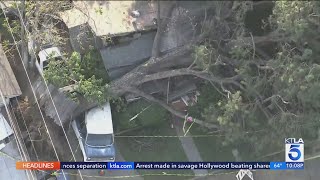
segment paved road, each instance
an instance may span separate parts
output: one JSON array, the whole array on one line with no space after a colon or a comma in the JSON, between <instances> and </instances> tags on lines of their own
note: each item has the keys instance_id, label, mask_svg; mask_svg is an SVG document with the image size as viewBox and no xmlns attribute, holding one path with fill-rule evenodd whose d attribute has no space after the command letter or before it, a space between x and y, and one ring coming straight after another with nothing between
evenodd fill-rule
<instances>
[{"instance_id":1,"label":"paved road","mask_svg":"<svg viewBox=\"0 0 320 180\"><path fill-rule=\"evenodd\" d=\"M16 170L16 163L17 159L21 159L15 140L14 139L5 146L0 152L0 179L3 180L23 180L28 179L26 174L24 170Z\"/></svg>"}]
</instances>

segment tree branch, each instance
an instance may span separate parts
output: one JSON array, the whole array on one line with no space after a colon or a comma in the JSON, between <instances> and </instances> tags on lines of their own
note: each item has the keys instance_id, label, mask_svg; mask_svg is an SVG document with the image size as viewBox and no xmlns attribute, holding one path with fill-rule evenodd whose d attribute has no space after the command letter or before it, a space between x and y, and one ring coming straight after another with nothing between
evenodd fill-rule
<instances>
[{"instance_id":1,"label":"tree branch","mask_svg":"<svg viewBox=\"0 0 320 180\"><path fill-rule=\"evenodd\" d=\"M231 49L233 47L238 46L249 45L253 43L257 45L258 44L260 44L270 42L279 42L286 41L287 39L286 35L284 34L279 33L278 31L274 31L274 32L267 34L269 35L261 36L255 36L253 42L251 37L244 37L239 39L233 40L232 40L226 45L227 49Z\"/></svg>"},{"instance_id":2,"label":"tree branch","mask_svg":"<svg viewBox=\"0 0 320 180\"><path fill-rule=\"evenodd\" d=\"M199 37L194 41L189 44L185 45L174 50L160 57L156 58L152 58L150 59L145 63L137 67L123 76L119 79L111 83L111 89L118 89L115 91L120 91L124 92L116 87L120 87L124 84L129 85L131 85L127 83L134 83L134 81L142 78L147 74L148 70L152 68L157 67L158 63L163 62L170 61L174 59L184 55L189 52L192 48L192 45L202 40L203 37Z\"/></svg>"},{"instance_id":3,"label":"tree branch","mask_svg":"<svg viewBox=\"0 0 320 180\"><path fill-rule=\"evenodd\" d=\"M233 84L237 86L242 86L235 80L241 76L236 76L229 78L223 78L223 79L215 77L209 73L207 72L198 71L186 68L182 68L180 69L165 71L160 72L148 75L146 75L141 79L137 79L134 83L134 85L139 85L146 82L154 80L167 78L176 76L191 75L195 76L208 81L217 83L221 84L222 83L228 83Z\"/></svg>"},{"instance_id":4,"label":"tree branch","mask_svg":"<svg viewBox=\"0 0 320 180\"><path fill-rule=\"evenodd\" d=\"M16 16L17 17L19 17L19 13L18 13L17 9L16 9L12 7L8 7L4 2L0 1L0 2L4 8L2 9L6 12L2 12L8 14L12 14Z\"/></svg>"},{"instance_id":5,"label":"tree branch","mask_svg":"<svg viewBox=\"0 0 320 180\"><path fill-rule=\"evenodd\" d=\"M180 118L185 119L186 114L181 112L174 109L164 102L160 100L153 97L152 95L145 93L142 91L138 89L133 87L126 88L128 92L133 93L144 98L149 101L152 102L156 103L160 105L164 108L170 112L174 115ZM193 119L194 122L202 126L206 127L210 129L218 129L220 128L216 125L202 121L197 119Z\"/></svg>"},{"instance_id":6,"label":"tree branch","mask_svg":"<svg viewBox=\"0 0 320 180\"><path fill-rule=\"evenodd\" d=\"M78 84L73 84L71 85L70 85L60 88L59 89L60 92L74 92L75 90L78 86Z\"/></svg>"}]
</instances>

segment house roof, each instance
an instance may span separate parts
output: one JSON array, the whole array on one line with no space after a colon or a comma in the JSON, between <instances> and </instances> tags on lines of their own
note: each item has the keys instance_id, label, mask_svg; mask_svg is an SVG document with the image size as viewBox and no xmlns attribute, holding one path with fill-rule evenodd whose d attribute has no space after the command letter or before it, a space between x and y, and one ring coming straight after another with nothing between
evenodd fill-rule
<instances>
[{"instance_id":1,"label":"house roof","mask_svg":"<svg viewBox=\"0 0 320 180\"><path fill-rule=\"evenodd\" d=\"M156 18L156 3L152 2L142 1L73 1L74 8L63 12L62 11L60 15L63 20L66 24L68 28L82 25L87 22L96 36L117 35L124 35L132 32L145 30L152 29L156 28L153 22L153 19ZM140 16L136 18L136 25L132 25L133 17L130 15L133 10L137 10L140 12Z\"/></svg>"},{"instance_id":2,"label":"house roof","mask_svg":"<svg viewBox=\"0 0 320 180\"><path fill-rule=\"evenodd\" d=\"M160 79L162 80L158 80L147 82L143 84L139 87L142 91L148 94L156 94L154 93L166 94L168 85L168 79ZM135 99L139 98L139 96L135 94L129 93L127 95L126 93L125 99L129 102L134 100Z\"/></svg>"},{"instance_id":3,"label":"house roof","mask_svg":"<svg viewBox=\"0 0 320 180\"><path fill-rule=\"evenodd\" d=\"M0 89L4 96L11 98L10 97L18 96L22 94L20 88L13 72L6 56L3 49L2 45L0 43Z\"/></svg>"},{"instance_id":4,"label":"house roof","mask_svg":"<svg viewBox=\"0 0 320 180\"><path fill-rule=\"evenodd\" d=\"M104 62L104 64L107 70L138 64L143 62L143 61L151 56L152 46L155 34L155 32L150 33L141 35L142 36L137 39L133 40L127 44L123 44L116 46L105 48L100 50L100 52Z\"/></svg>"},{"instance_id":5,"label":"house roof","mask_svg":"<svg viewBox=\"0 0 320 180\"><path fill-rule=\"evenodd\" d=\"M5 118L0 111L0 141L4 139L14 133L13 132L13 131Z\"/></svg>"},{"instance_id":6,"label":"house roof","mask_svg":"<svg viewBox=\"0 0 320 180\"><path fill-rule=\"evenodd\" d=\"M151 57L152 48L154 39L156 33L154 30L153 32L149 32L142 35L137 39L133 40L129 43L111 47L106 48L100 50L105 66L108 71L109 75L112 80L120 77L131 70L135 67L144 62ZM186 3L185 7L179 7L175 9L172 13L172 19L168 26L166 30L162 33L160 41L160 52L163 53L170 51L185 44L189 43L192 39L193 35L199 35L199 26L194 26L201 23L198 21L202 21L205 14L204 9L202 6L195 8L191 8L195 5L195 1L190 3ZM188 16L182 15L180 13L186 13L186 11ZM191 23L189 16L193 17Z\"/></svg>"},{"instance_id":7,"label":"house roof","mask_svg":"<svg viewBox=\"0 0 320 180\"><path fill-rule=\"evenodd\" d=\"M132 70L137 66L135 65L129 65L131 66L126 66L114 69L110 69L109 68L108 73L110 80L113 80L118 78L122 76L128 72Z\"/></svg>"}]
</instances>

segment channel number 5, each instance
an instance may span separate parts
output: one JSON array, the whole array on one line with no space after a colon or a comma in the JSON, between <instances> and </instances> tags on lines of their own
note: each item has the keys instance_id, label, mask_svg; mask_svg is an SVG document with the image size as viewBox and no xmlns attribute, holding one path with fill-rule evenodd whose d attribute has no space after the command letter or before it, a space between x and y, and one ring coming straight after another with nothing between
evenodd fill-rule
<instances>
[{"instance_id":1,"label":"channel number 5","mask_svg":"<svg viewBox=\"0 0 320 180\"><path fill-rule=\"evenodd\" d=\"M299 160L301 156L301 151L299 149L300 145L295 144L290 146L290 150L288 154L289 158L294 161ZM296 156L293 156L293 154L296 154Z\"/></svg>"}]
</instances>

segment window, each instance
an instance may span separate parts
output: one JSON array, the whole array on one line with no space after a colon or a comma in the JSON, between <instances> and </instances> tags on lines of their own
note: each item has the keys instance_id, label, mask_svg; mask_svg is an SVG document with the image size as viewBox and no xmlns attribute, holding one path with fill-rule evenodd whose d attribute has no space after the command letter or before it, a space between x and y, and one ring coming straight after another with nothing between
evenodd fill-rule
<instances>
[{"instance_id":1,"label":"window","mask_svg":"<svg viewBox=\"0 0 320 180\"><path fill-rule=\"evenodd\" d=\"M55 61L62 61L63 60L61 56L57 56L59 57L55 57Z\"/></svg>"},{"instance_id":2,"label":"window","mask_svg":"<svg viewBox=\"0 0 320 180\"><path fill-rule=\"evenodd\" d=\"M88 134L86 139L86 143L88 146L99 147L103 147L108 146L113 144L113 135L111 134Z\"/></svg>"},{"instance_id":3,"label":"window","mask_svg":"<svg viewBox=\"0 0 320 180\"><path fill-rule=\"evenodd\" d=\"M43 68L45 71L48 67L48 61L43 61Z\"/></svg>"}]
</instances>

